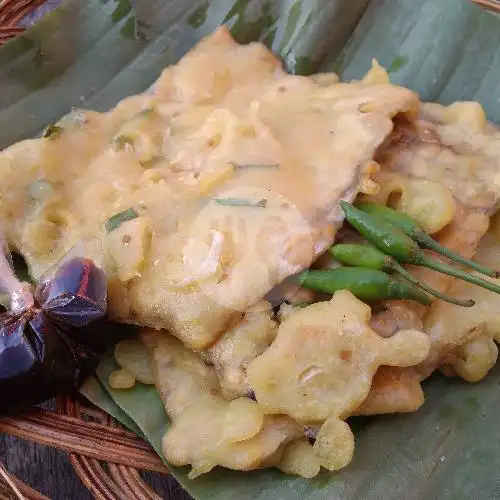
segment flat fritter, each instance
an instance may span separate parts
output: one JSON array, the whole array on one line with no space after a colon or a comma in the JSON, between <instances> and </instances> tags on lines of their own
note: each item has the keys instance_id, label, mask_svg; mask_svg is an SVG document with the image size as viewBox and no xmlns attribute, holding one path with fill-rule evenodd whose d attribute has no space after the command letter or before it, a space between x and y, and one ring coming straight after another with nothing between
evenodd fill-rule
<instances>
[{"instance_id":1,"label":"flat fritter","mask_svg":"<svg viewBox=\"0 0 500 500\"><path fill-rule=\"evenodd\" d=\"M193 349L206 349L252 305L286 277L306 267L331 243L342 220L338 200L352 201L359 192L373 193L378 187L370 178L378 167L372 160L375 151L392 130L394 115L416 112L419 98L409 90L386 83L379 84L367 82L336 83L336 79L314 78L288 75L272 53L258 42L240 47L223 27L198 45L176 65L168 68L148 93L126 99L110 112L103 114L77 110L46 132L47 137L19 143L0 153L0 217L4 223L9 244L24 256L36 278L85 237L102 240L105 270L109 279L109 314L114 320L170 330Z\"/></svg>"},{"instance_id":2,"label":"flat fritter","mask_svg":"<svg viewBox=\"0 0 500 500\"><path fill-rule=\"evenodd\" d=\"M370 307L357 299L347 289L336 292L330 301L317 303L295 310L288 314L279 327L276 339L266 351L249 364L247 371L248 380L260 405L270 414L285 414L305 425L321 425L314 446L320 465L330 470L337 470L347 465L351 460L354 448L354 438L348 424L344 420L353 414L368 396L374 375L381 365L400 367L414 366L424 360L429 353L430 341L425 333L415 330L402 330L387 339L379 336L368 326L371 314Z\"/></svg>"},{"instance_id":3,"label":"flat fritter","mask_svg":"<svg viewBox=\"0 0 500 500\"><path fill-rule=\"evenodd\" d=\"M249 398L243 397L229 401L224 398L214 369L204 364L197 354L183 346L181 342L165 332L143 330L141 338L151 351L156 374L156 387L172 423L162 439L162 450L169 463L180 466L192 465L190 478L205 473L219 465L237 470L250 470L266 466L279 464L289 442L302 436L303 429L289 417L278 415L266 415L258 403ZM300 473L301 465L295 463L293 469Z\"/></svg>"},{"instance_id":4,"label":"flat fritter","mask_svg":"<svg viewBox=\"0 0 500 500\"><path fill-rule=\"evenodd\" d=\"M473 258L479 243L488 230L490 218L498 209L500 200L500 130L488 122L480 104L475 102L456 102L447 107L429 102L421 106L419 118L413 121L398 119L395 128L377 152L376 158L382 168L374 178L383 188L370 201L393 204L397 209L411 214L428 233L434 233L436 241L468 258ZM400 320L415 314L422 319L431 339L431 353L419 369L422 378L427 377L440 363L447 362L459 366L460 362L453 361L459 357L457 348L476 334L470 332L470 322L459 318L474 318L483 301L494 302L496 295L476 287L459 282L455 278L420 267L410 267L410 271L418 278L444 293L453 294L465 291L459 296L476 299L476 307L465 310L436 299L430 308L403 302L399 303L396 317L382 325L388 316L386 312L375 315L373 322L383 326L383 334L397 331ZM484 349L487 353L495 351L494 345L485 340ZM432 258L448 262L435 253ZM490 357L489 368L494 355L486 354ZM494 262L490 264L494 269L498 265Z\"/></svg>"},{"instance_id":5,"label":"flat fritter","mask_svg":"<svg viewBox=\"0 0 500 500\"><path fill-rule=\"evenodd\" d=\"M269 303L263 300L257 303L246 312L241 322L226 332L207 350L200 353L203 359L214 366L220 380L223 396L228 399L233 399L240 396L249 396L252 392L246 377L246 370L250 362L265 351L276 337L277 325L273 318L273 311Z\"/></svg>"},{"instance_id":6,"label":"flat fritter","mask_svg":"<svg viewBox=\"0 0 500 500\"><path fill-rule=\"evenodd\" d=\"M498 313L500 305L500 295L463 281L456 280L447 292L452 296L458 298L466 297L475 301L475 306L471 308L457 308L447 303L441 301L431 308L425 318L424 327L430 338L432 349L429 357L423 365L425 367L440 364L450 365L458 375L469 381L474 382L483 378L496 362L498 354L498 349L494 341L500 341L500 317ZM489 233L481 241L477 249L476 260L488 266L498 267L500 247L500 240L493 234ZM498 284L499 280L491 278L480 276Z\"/></svg>"}]
</instances>

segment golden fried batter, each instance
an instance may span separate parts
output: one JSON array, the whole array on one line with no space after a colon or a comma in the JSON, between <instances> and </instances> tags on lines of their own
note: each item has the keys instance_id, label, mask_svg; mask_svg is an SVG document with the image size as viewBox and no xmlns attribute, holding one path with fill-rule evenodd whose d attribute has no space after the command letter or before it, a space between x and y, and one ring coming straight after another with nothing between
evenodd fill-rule
<instances>
[{"instance_id":1,"label":"golden fried batter","mask_svg":"<svg viewBox=\"0 0 500 500\"><path fill-rule=\"evenodd\" d=\"M417 112L418 98L412 91L385 83L364 82L338 83L336 79L317 79L287 74L273 54L261 44L237 45L224 27L219 29L173 66L166 69L150 92L124 100L107 114L76 110L51 136L17 144L0 153L0 214L10 246L22 252L36 278L82 238L95 237L102 240L110 286L109 315L115 320L170 330L189 347L199 350L209 348L252 305L286 277L306 267L330 244L343 218L338 205L339 199L353 200L358 192L372 193L378 186L369 179L377 167L371 161L376 149L392 130L394 115ZM121 226L109 228L116 215L128 218Z\"/></svg>"},{"instance_id":2,"label":"golden fried batter","mask_svg":"<svg viewBox=\"0 0 500 500\"><path fill-rule=\"evenodd\" d=\"M379 336L368 326L371 312L370 307L355 298L350 292L343 290L336 293L329 302L316 303L303 309L297 309L288 315L280 326L276 339L267 351L250 363L247 372L249 384L254 389L257 400L268 413L286 414L305 424L316 424L325 421L319 432L314 447L320 459L321 465L329 469L336 469L344 466L351 460L354 444L353 437L348 425L343 420L352 414L368 395L374 374L380 365L403 366L412 366L422 361L428 355L430 341L423 332L403 329L387 340Z\"/></svg>"}]
</instances>

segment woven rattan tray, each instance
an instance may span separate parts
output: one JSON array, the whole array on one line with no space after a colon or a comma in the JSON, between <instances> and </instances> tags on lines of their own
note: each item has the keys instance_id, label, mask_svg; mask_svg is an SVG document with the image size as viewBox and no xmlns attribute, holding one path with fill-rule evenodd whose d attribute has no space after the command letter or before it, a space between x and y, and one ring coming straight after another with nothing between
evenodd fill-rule
<instances>
[{"instance_id":1,"label":"woven rattan tray","mask_svg":"<svg viewBox=\"0 0 500 500\"><path fill-rule=\"evenodd\" d=\"M134 434L123 429L110 416L99 410L83 403L69 398L59 398L54 411L50 411L36 408L21 416L0 419L0 431L62 450L69 454L69 459L80 479L96 499L133 499L156 500L161 499L143 480L136 469L153 471L167 474L168 471L156 453L143 441ZM3 470L0 474L0 498L8 492L17 489L17 497L36 500L46 498Z\"/></svg>"},{"instance_id":2,"label":"woven rattan tray","mask_svg":"<svg viewBox=\"0 0 500 500\"><path fill-rule=\"evenodd\" d=\"M95 498L109 500L133 499L148 500L161 499L140 476L139 470L153 471L168 475L168 470L154 451L142 440L116 423L110 416L92 406L80 397L58 399L53 410L34 409L24 415L0 419L0 432L26 439L67 452L70 461L77 475ZM23 32L25 28L19 23L28 15L45 3L45 0L0 0L0 45ZM47 498L10 474L0 461L0 499L17 499L41 500ZM477 4L500 13L500 0L474 0Z\"/></svg>"}]
</instances>

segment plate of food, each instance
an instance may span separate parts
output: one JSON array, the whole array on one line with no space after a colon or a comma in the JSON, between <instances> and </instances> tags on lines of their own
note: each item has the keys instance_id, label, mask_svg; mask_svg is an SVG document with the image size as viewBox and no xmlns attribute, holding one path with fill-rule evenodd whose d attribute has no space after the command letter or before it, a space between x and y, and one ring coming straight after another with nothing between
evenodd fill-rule
<instances>
[{"instance_id":1,"label":"plate of food","mask_svg":"<svg viewBox=\"0 0 500 500\"><path fill-rule=\"evenodd\" d=\"M14 277L6 253L1 260L4 312L0 332L1 411L6 414L74 389L150 444L184 488L196 499L467 498L500 497L496 430L500 288L500 220L496 214L500 195L500 49L499 18L466 0L375 2L367 0L138 2L68 2L34 28L0 48L0 123L0 228L7 248L26 264L29 280Z\"/></svg>"}]
</instances>

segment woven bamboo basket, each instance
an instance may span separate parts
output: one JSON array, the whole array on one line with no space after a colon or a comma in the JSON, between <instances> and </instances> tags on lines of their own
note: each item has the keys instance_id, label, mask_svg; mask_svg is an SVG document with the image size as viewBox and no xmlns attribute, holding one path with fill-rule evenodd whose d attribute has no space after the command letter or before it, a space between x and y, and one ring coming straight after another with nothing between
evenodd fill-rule
<instances>
[{"instance_id":1,"label":"woven bamboo basket","mask_svg":"<svg viewBox=\"0 0 500 500\"><path fill-rule=\"evenodd\" d=\"M158 456L147 443L122 427L108 415L77 396L72 398L64 397L58 399L54 410L47 410L36 408L23 415L0 419L0 432L6 433L66 452L75 472L94 497L99 500L120 500L124 499L153 500L162 500L160 496L147 484L139 474L139 470L168 474L168 470ZM45 0L0 0L0 46L26 29L19 24L24 18L45 3ZM9 473L0 461L0 499L45 500L49 499ZM500 13L500 0L472 0L476 3L489 10Z\"/></svg>"},{"instance_id":2,"label":"woven bamboo basket","mask_svg":"<svg viewBox=\"0 0 500 500\"><path fill-rule=\"evenodd\" d=\"M168 474L168 470L155 452L142 440L132 433L122 428L108 415L92 406L74 398L58 398L55 410L51 411L36 408L20 416L4 418L0 420L0 432L7 433L67 452L70 461L76 473L95 498L101 500L137 499L144 500L158 500L162 498L146 484L139 474L138 469ZM11 475L3 467L0 471L0 498L16 498L30 500L48 499Z\"/></svg>"}]
</instances>

